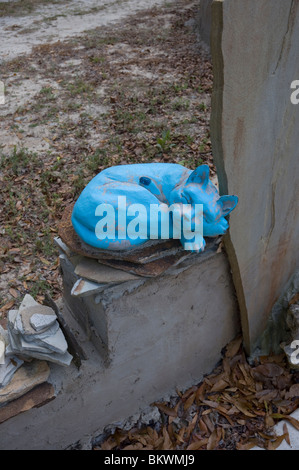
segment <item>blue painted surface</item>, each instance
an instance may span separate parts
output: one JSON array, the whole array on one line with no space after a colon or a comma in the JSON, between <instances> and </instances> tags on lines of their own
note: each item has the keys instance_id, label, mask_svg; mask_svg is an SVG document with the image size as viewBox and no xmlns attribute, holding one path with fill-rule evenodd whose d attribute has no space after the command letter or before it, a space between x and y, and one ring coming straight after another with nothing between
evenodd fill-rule
<instances>
[{"instance_id":1,"label":"blue painted surface","mask_svg":"<svg viewBox=\"0 0 299 470\"><path fill-rule=\"evenodd\" d=\"M228 228L228 223L225 217L236 207L238 200L237 196L219 196L218 190L209 178L209 169L208 165L202 165L193 171L178 164L164 163L147 163L143 164L120 165L108 168L104 170L91 180L79 197L73 209L72 220L73 226L76 232L85 243L97 248L113 250L127 250L150 239L150 225L149 214L151 205L189 204L193 207L197 204L203 204L203 236L213 237L224 234ZM148 210L146 214L141 215L139 220L145 224L146 228L145 239L138 238L134 240L127 236L123 239L126 228L121 226L126 208L133 204L141 204ZM100 240L96 234L96 227L103 216L96 215L97 207L103 204L110 204L115 210L115 238ZM119 209L119 196L126 197L126 207ZM205 244L203 237L200 246L193 251L203 251ZM128 225L136 216L126 215L126 221ZM170 224L170 234L169 238L172 238L172 224ZM160 230L157 238L162 238ZM183 235L180 242L185 243ZM147 219L142 221L142 217Z\"/></svg>"}]
</instances>

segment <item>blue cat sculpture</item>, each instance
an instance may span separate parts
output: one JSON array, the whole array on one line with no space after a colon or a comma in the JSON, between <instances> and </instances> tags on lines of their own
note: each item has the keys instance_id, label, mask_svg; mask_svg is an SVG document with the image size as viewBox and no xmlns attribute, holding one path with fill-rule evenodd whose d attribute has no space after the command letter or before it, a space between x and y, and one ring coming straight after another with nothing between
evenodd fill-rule
<instances>
[{"instance_id":1,"label":"blue cat sculpture","mask_svg":"<svg viewBox=\"0 0 299 470\"><path fill-rule=\"evenodd\" d=\"M159 228L154 237L151 236L150 213L150 207L154 205L165 211L165 207L175 206L180 207L188 206L192 209L187 215L183 213L182 218L189 218L190 232L194 232L194 207L202 206L202 234L192 250L198 252L203 251L205 246L204 236L213 237L224 234L228 228L228 223L225 218L236 206L238 202L237 196L220 196L216 187L209 179L209 165L202 165L193 171L179 164L165 163L145 163L115 166L105 169L90 181L81 194L75 204L72 215L72 223L75 231L86 244L100 249L117 250L128 250L140 245L153 238L164 239L163 230ZM134 223L135 218L136 237L129 236L127 230L130 223ZM99 225L103 222L102 227L106 224L107 236L99 236ZM174 229L169 217L169 238L174 238ZM185 231L180 238L183 245L186 241ZM135 216L138 208L138 221ZM141 205L146 210L139 210ZM106 219L109 212L110 219Z\"/></svg>"}]
</instances>

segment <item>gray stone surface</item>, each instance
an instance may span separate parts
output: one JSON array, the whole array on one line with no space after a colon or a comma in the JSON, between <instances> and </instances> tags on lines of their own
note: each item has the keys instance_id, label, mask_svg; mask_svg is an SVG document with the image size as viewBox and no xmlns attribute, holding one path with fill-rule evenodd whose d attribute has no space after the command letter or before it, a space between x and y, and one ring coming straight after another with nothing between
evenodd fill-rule
<instances>
[{"instance_id":1,"label":"gray stone surface","mask_svg":"<svg viewBox=\"0 0 299 470\"><path fill-rule=\"evenodd\" d=\"M225 0L221 1L215 0L212 6L212 52L214 75L211 130L213 153L218 172L220 194L237 194L240 202L230 217L230 230L224 241L229 255L240 306L244 338L247 351L251 352L265 327L271 310L298 266L299 210L297 190L299 186L298 145L299 109L290 102L291 82L299 77L299 2L290 0Z\"/></svg>"},{"instance_id":2,"label":"gray stone surface","mask_svg":"<svg viewBox=\"0 0 299 470\"><path fill-rule=\"evenodd\" d=\"M54 324L55 324L56 316L54 312L51 308L44 306L38 305L38 306L26 308L19 311L16 319L18 331L27 336L35 336L41 334ZM42 328L40 322L40 327L38 331L31 325L31 321L32 315L36 315L34 314L38 314L40 319L44 316L44 327ZM48 323L47 319L50 315L50 323ZM54 320L52 319L54 315Z\"/></svg>"},{"instance_id":3,"label":"gray stone surface","mask_svg":"<svg viewBox=\"0 0 299 470\"><path fill-rule=\"evenodd\" d=\"M30 318L30 325L32 326L35 331L39 332L50 327L54 325L57 319L56 315L54 314L44 315L46 314L35 313L37 314L33 314Z\"/></svg>"},{"instance_id":4,"label":"gray stone surface","mask_svg":"<svg viewBox=\"0 0 299 470\"><path fill-rule=\"evenodd\" d=\"M96 260L90 259L91 258L82 257L82 258L75 268L75 273L79 276L98 283L100 284L117 283L133 280L139 279L139 277L133 274L117 269L102 264Z\"/></svg>"}]
</instances>

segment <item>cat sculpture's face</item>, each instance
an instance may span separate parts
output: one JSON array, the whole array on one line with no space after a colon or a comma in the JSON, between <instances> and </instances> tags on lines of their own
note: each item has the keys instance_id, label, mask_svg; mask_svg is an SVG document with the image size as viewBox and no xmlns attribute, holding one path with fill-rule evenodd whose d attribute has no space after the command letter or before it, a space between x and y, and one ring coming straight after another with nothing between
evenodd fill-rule
<instances>
[{"instance_id":1,"label":"cat sculpture's face","mask_svg":"<svg viewBox=\"0 0 299 470\"><path fill-rule=\"evenodd\" d=\"M171 196L170 204L176 203L189 204L193 207L197 204L203 204L203 235L209 237L213 237L224 234L228 228L228 223L225 217L235 208L238 202L237 196L220 196L216 187L209 179L209 169L208 165L202 165L193 171L185 183L185 184L180 187L174 189ZM194 209L191 213L191 219L194 214Z\"/></svg>"}]
</instances>

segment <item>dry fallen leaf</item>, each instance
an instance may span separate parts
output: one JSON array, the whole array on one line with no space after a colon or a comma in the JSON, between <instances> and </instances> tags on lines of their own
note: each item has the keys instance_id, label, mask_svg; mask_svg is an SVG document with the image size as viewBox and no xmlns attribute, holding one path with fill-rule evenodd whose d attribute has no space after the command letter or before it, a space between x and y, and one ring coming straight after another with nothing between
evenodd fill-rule
<instances>
[{"instance_id":1,"label":"dry fallen leaf","mask_svg":"<svg viewBox=\"0 0 299 470\"><path fill-rule=\"evenodd\" d=\"M227 358L231 358L235 356L239 350L242 343L243 339L242 337L239 337L230 342L226 348L225 357Z\"/></svg>"},{"instance_id":2,"label":"dry fallen leaf","mask_svg":"<svg viewBox=\"0 0 299 470\"><path fill-rule=\"evenodd\" d=\"M162 403L153 403L153 406L155 406L161 411L167 415L169 416L176 417L177 415L177 411L176 413L175 409L171 408L168 406Z\"/></svg>"}]
</instances>

